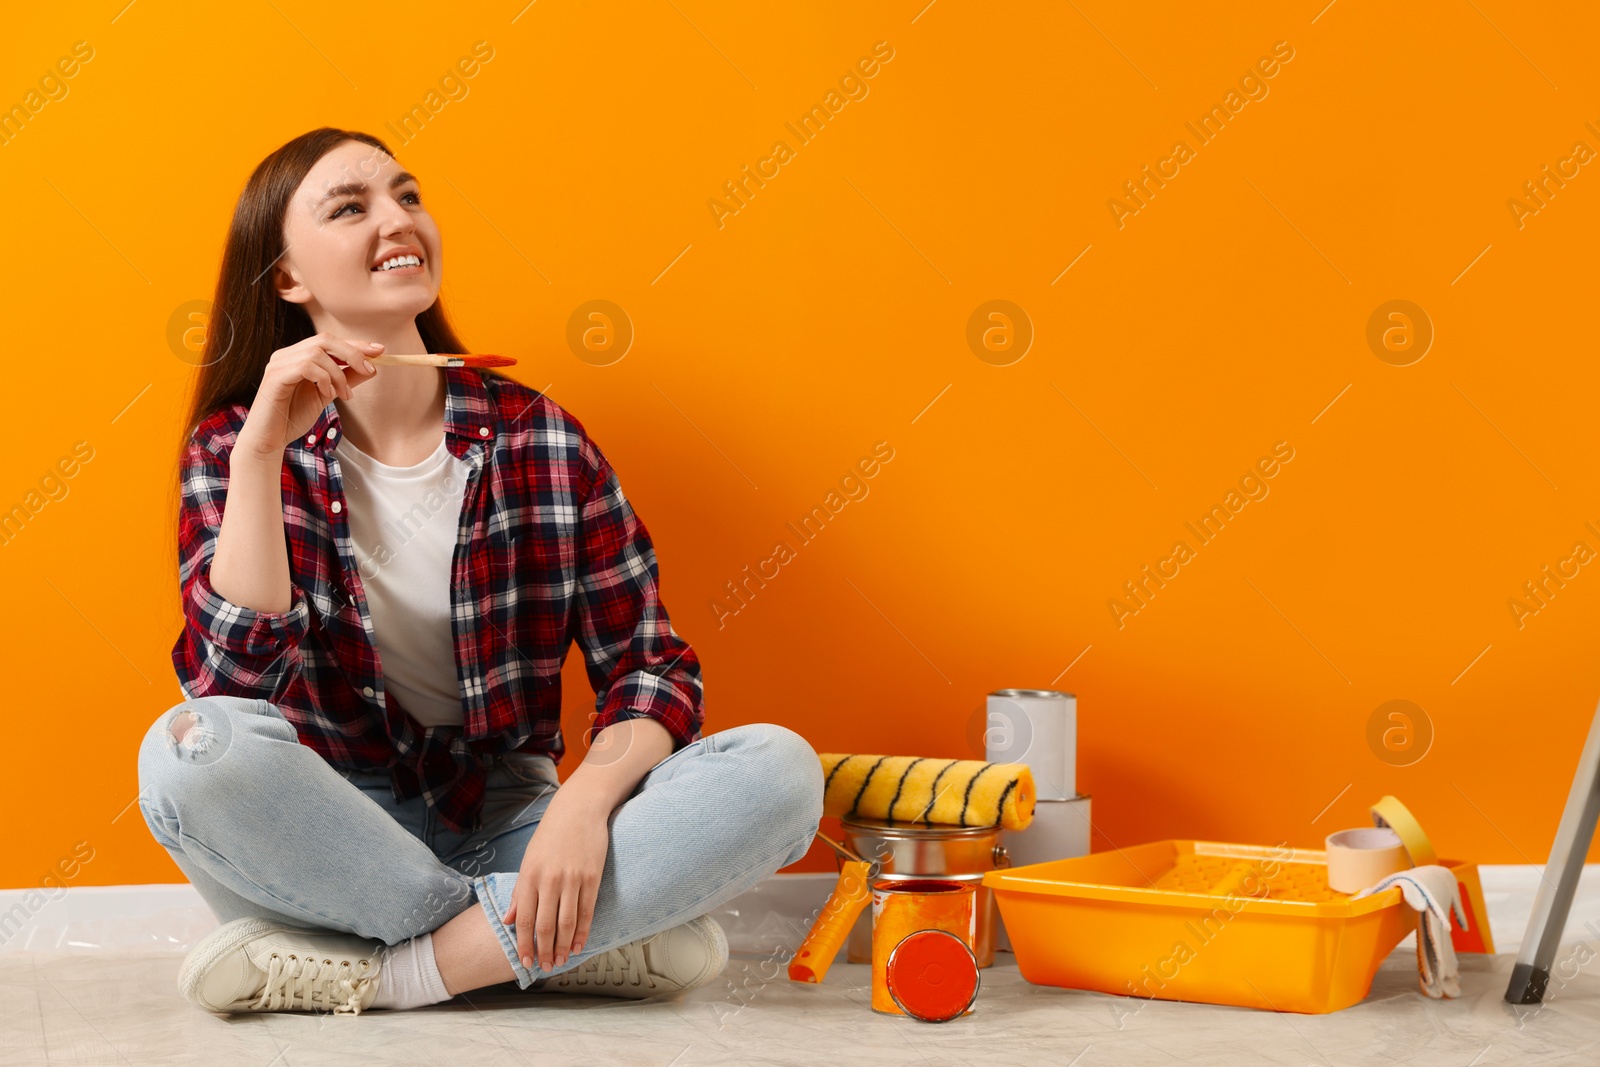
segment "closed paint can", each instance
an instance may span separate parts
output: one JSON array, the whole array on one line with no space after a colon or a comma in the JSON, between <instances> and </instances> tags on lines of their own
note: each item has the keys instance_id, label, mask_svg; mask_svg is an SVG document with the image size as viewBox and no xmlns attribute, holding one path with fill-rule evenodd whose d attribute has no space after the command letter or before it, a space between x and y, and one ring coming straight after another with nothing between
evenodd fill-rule
<instances>
[{"instance_id":1,"label":"closed paint can","mask_svg":"<svg viewBox=\"0 0 1600 1067\"><path fill-rule=\"evenodd\" d=\"M890 957L912 935L924 931L942 931L958 938L970 957L977 923L976 888L970 883L944 879L878 879L872 882L872 1009L880 1014L906 1015L896 1000L917 1004L940 1000L951 982L949 955L934 957L921 941L914 941L903 956L896 955L894 994L889 987ZM970 999L949 1017L970 1011ZM975 975L972 981L972 996L977 992Z\"/></svg>"},{"instance_id":2,"label":"closed paint can","mask_svg":"<svg viewBox=\"0 0 1600 1067\"><path fill-rule=\"evenodd\" d=\"M1037 800L1070 800L1076 795L1076 698L1074 694L1051 690L1003 689L987 694L984 740L986 760L993 763L1024 763L1031 769Z\"/></svg>"},{"instance_id":3,"label":"closed paint can","mask_svg":"<svg viewBox=\"0 0 1600 1067\"><path fill-rule=\"evenodd\" d=\"M1036 800L1033 818L1028 827L1019 831L1003 830L1002 837L1010 867L1019 867L1088 855L1091 850L1091 798L1085 794L1068 801ZM1003 915L995 925L994 946L999 951L1014 952ZM988 886L984 891L993 892Z\"/></svg>"}]
</instances>

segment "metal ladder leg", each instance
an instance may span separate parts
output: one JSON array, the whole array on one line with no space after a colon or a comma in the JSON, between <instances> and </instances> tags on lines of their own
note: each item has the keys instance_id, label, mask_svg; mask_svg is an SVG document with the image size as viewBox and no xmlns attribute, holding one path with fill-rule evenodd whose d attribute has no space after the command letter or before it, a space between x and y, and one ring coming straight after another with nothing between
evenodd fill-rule
<instances>
[{"instance_id":1,"label":"metal ladder leg","mask_svg":"<svg viewBox=\"0 0 1600 1067\"><path fill-rule=\"evenodd\" d=\"M1570 792L1535 898L1532 912L1504 1000L1513 1004L1538 1004L1544 996L1584 862L1600 816L1600 705L1597 708Z\"/></svg>"}]
</instances>

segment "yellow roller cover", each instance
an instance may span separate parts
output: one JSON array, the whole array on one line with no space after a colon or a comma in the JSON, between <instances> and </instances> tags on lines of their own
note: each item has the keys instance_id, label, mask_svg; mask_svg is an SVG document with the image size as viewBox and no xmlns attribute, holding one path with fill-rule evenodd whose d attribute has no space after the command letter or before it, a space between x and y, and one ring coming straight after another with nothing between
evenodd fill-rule
<instances>
[{"instance_id":1,"label":"yellow roller cover","mask_svg":"<svg viewBox=\"0 0 1600 1067\"><path fill-rule=\"evenodd\" d=\"M1002 826L1013 831L1026 828L1032 820L1036 796L1033 777L1027 764L907 756L819 753L825 779L824 816L858 816L894 823L964 826Z\"/></svg>"}]
</instances>

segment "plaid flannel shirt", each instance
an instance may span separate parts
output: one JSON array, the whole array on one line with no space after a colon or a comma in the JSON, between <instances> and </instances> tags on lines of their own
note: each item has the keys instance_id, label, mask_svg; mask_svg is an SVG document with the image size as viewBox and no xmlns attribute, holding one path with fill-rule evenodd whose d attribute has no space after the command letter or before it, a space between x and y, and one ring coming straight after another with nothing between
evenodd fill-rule
<instances>
[{"instance_id":1,"label":"plaid flannel shirt","mask_svg":"<svg viewBox=\"0 0 1600 1067\"><path fill-rule=\"evenodd\" d=\"M444 823L462 833L480 827L486 771L499 754L514 749L563 758L561 668L575 636L583 651L598 710L584 741L616 721L643 716L659 720L673 737L673 752L702 735L703 687L697 654L677 634L659 597L656 556L648 532L624 496L615 471L575 417L534 389L471 369L446 367L445 433L448 450L470 466L450 579L453 628L464 725L422 728L385 687L349 528L337 454L338 408L330 402L306 436L285 448L281 487L293 602L286 612L258 611L226 601L210 584L210 567L226 500L230 454L249 409L241 403L225 407L201 421L182 458L179 569L185 624L171 654L185 699L218 694L267 699L296 727L300 740L341 770L391 769L396 800L423 795Z\"/></svg>"}]
</instances>

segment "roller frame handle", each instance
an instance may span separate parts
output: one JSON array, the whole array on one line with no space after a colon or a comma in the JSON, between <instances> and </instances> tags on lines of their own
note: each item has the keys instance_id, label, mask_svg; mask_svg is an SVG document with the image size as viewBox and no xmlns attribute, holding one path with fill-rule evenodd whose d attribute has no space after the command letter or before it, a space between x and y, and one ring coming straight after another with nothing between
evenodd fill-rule
<instances>
[{"instance_id":1,"label":"roller frame handle","mask_svg":"<svg viewBox=\"0 0 1600 1067\"><path fill-rule=\"evenodd\" d=\"M870 899L869 873L872 865L864 861L847 861L842 865L839 879L832 893L788 966L788 977L794 982L821 983L857 919Z\"/></svg>"}]
</instances>

